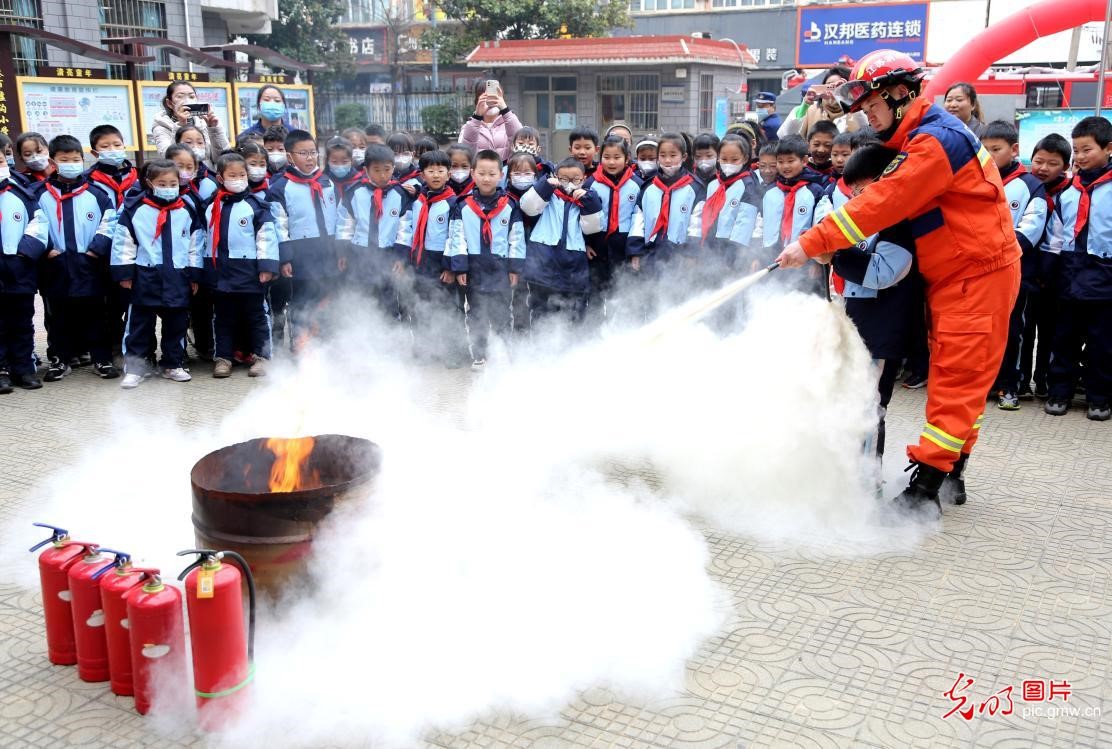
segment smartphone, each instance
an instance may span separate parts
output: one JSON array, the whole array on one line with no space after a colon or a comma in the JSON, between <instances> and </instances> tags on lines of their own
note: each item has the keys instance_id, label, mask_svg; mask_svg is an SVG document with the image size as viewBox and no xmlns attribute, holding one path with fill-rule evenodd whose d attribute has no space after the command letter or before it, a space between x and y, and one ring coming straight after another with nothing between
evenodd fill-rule
<instances>
[{"instance_id":1,"label":"smartphone","mask_svg":"<svg viewBox=\"0 0 1112 749\"><path fill-rule=\"evenodd\" d=\"M496 80L486 80L486 94L489 96L497 96L499 92L499 82Z\"/></svg>"},{"instance_id":2,"label":"smartphone","mask_svg":"<svg viewBox=\"0 0 1112 749\"><path fill-rule=\"evenodd\" d=\"M209 110L210 105L206 103L195 102L193 103L187 103L185 106L188 111L195 114L206 114Z\"/></svg>"}]
</instances>

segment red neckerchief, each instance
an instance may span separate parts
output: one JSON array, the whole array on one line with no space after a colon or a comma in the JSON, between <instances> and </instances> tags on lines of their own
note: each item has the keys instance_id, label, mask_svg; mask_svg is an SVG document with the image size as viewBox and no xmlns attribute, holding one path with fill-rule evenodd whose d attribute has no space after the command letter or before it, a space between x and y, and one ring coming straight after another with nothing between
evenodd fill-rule
<instances>
[{"instance_id":1,"label":"red neckerchief","mask_svg":"<svg viewBox=\"0 0 1112 749\"><path fill-rule=\"evenodd\" d=\"M582 208L582 204L580 200L575 198L568 194L564 193L562 189L555 189L554 195L564 201L575 205L578 207Z\"/></svg>"},{"instance_id":2,"label":"red neckerchief","mask_svg":"<svg viewBox=\"0 0 1112 749\"><path fill-rule=\"evenodd\" d=\"M376 221L380 220L383 214L384 210L383 202L385 191L390 189L395 186L401 184L391 178L386 187L380 187L371 185L373 192L373 201Z\"/></svg>"},{"instance_id":3,"label":"red neckerchief","mask_svg":"<svg viewBox=\"0 0 1112 749\"><path fill-rule=\"evenodd\" d=\"M222 204L224 198L235 194L225 190L221 185L213 197L212 209L210 223L211 249L211 255L214 262L216 261L221 237Z\"/></svg>"},{"instance_id":4,"label":"red neckerchief","mask_svg":"<svg viewBox=\"0 0 1112 749\"><path fill-rule=\"evenodd\" d=\"M135 184L137 180L138 173L136 169L130 168L128 174L121 180L117 180L101 170L93 168L89 175L90 179L104 185L113 191L116 196L116 207L122 207L125 195Z\"/></svg>"},{"instance_id":5,"label":"red neckerchief","mask_svg":"<svg viewBox=\"0 0 1112 749\"><path fill-rule=\"evenodd\" d=\"M809 183L801 178L796 178L799 180L793 185L788 185L778 179L776 185L781 191L785 193L783 210L781 219L780 232L781 242L785 247L789 242L791 235L794 213L796 194Z\"/></svg>"},{"instance_id":6,"label":"red neckerchief","mask_svg":"<svg viewBox=\"0 0 1112 749\"><path fill-rule=\"evenodd\" d=\"M473 194L469 194L465 201L466 205L479 217L482 223L481 228L481 238L486 241L490 248L493 242L493 237L491 225L491 219L500 212L508 205L510 200L508 196L503 194L489 212L484 210L475 198Z\"/></svg>"},{"instance_id":7,"label":"red neckerchief","mask_svg":"<svg viewBox=\"0 0 1112 749\"><path fill-rule=\"evenodd\" d=\"M269 188L269 178L264 176L264 179L256 186L249 188L251 193L257 193L266 192Z\"/></svg>"},{"instance_id":8,"label":"red neckerchief","mask_svg":"<svg viewBox=\"0 0 1112 749\"><path fill-rule=\"evenodd\" d=\"M1087 186L1083 186L1080 174L1074 176L1072 186L1080 192L1080 196L1075 224L1074 238L1078 237L1087 224L1089 218L1090 204L1090 196L1097 186L1107 183L1112 181L1112 169L1105 172Z\"/></svg>"},{"instance_id":9,"label":"red neckerchief","mask_svg":"<svg viewBox=\"0 0 1112 749\"><path fill-rule=\"evenodd\" d=\"M1056 199L1059 194L1072 184L1068 174L1062 174L1053 182L1044 183L1046 198L1048 206L1048 213L1054 211L1056 203Z\"/></svg>"},{"instance_id":10,"label":"red neckerchief","mask_svg":"<svg viewBox=\"0 0 1112 749\"><path fill-rule=\"evenodd\" d=\"M41 172L35 172L28 170L22 173L26 176L32 178L37 181L45 181L49 178L45 171Z\"/></svg>"},{"instance_id":11,"label":"red neckerchief","mask_svg":"<svg viewBox=\"0 0 1112 749\"><path fill-rule=\"evenodd\" d=\"M345 192L355 186L366 181L365 173L361 171L356 171L345 180L333 180L338 192L338 198L342 200Z\"/></svg>"},{"instance_id":12,"label":"red neckerchief","mask_svg":"<svg viewBox=\"0 0 1112 749\"><path fill-rule=\"evenodd\" d=\"M1005 186L1021 175L1028 172L1022 163L1018 163L1012 171L1011 170L1007 176L1002 177L1002 182Z\"/></svg>"},{"instance_id":13,"label":"red neckerchief","mask_svg":"<svg viewBox=\"0 0 1112 749\"><path fill-rule=\"evenodd\" d=\"M453 183L449 182L449 185L453 190L457 196L466 195L470 194L475 188L474 180L470 179L465 185L457 189L457 188Z\"/></svg>"},{"instance_id":14,"label":"red neckerchief","mask_svg":"<svg viewBox=\"0 0 1112 749\"><path fill-rule=\"evenodd\" d=\"M72 198L84 192L89 186L88 182L81 184L81 186L69 193L63 194L49 182L45 182L44 185L47 192L53 196L56 202L56 215L60 232L62 231L63 211L63 202Z\"/></svg>"},{"instance_id":15,"label":"red neckerchief","mask_svg":"<svg viewBox=\"0 0 1112 749\"><path fill-rule=\"evenodd\" d=\"M149 198L144 198L143 203L159 211L154 234L154 240L158 239L162 231L168 217L168 213L173 210L184 207L183 201L180 197L173 202L166 204L159 204Z\"/></svg>"},{"instance_id":16,"label":"red neckerchief","mask_svg":"<svg viewBox=\"0 0 1112 749\"><path fill-rule=\"evenodd\" d=\"M659 214L657 220L649 237L661 237L660 231L666 232L668 228L670 209L671 192L691 184L694 180L691 174L687 173L670 185L665 185L660 176L654 177L652 185L658 188L662 194Z\"/></svg>"},{"instance_id":17,"label":"red neckerchief","mask_svg":"<svg viewBox=\"0 0 1112 749\"><path fill-rule=\"evenodd\" d=\"M730 178L723 177L719 171L718 175L719 189L704 202L702 233L705 241L725 205L727 191L732 185L750 175L751 171L742 171Z\"/></svg>"},{"instance_id":18,"label":"red neckerchief","mask_svg":"<svg viewBox=\"0 0 1112 749\"><path fill-rule=\"evenodd\" d=\"M453 192L449 189L443 189L439 194L429 195L423 192L418 194L417 199L422 205L414 232L412 248L410 254L415 266L420 266L423 257L428 219L433 205L454 197Z\"/></svg>"},{"instance_id":19,"label":"red neckerchief","mask_svg":"<svg viewBox=\"0 0 1112 749\"><path fill-rule=\"evenodd\" d=\"M321 173L319 172L310 177L306 177L302 176L292 169L286 171L286 176L288 180L294 183L308 185L312 193L317 200L323 203L324 199L324 194L323 187L319 181Z\"/></svg>"},{"instance_id":20,"label":"red neckerchief","mask_svg":"<svg viewBox=\"0 0 1112 749\"><path fill-rule=\"evenodd\" d=\"M420 173L419 168L414 167L411 171L407 173L396 178L396 181L400 184L419 177Z\"/></svg>"},{"instance_id":21,"label":"red neckerchief","mask_svg":"<svg viewBox=\"0 0 1112 749\"><path fill-rule=\"evenodd\" d=\"M612 180L600 164L594 175L595 181L610 188L607 230L606 234L607 238L617 231L620 221L620 193L623 187L633 176L633 167L629 165L616 181Z\"/></svg>"},{"instance_id":22,"label":"red neckerchief","mask_svg":"<svg viewBox=\"0 0 1112 749\"><path fill-rule=\"evenodd\" d=\"M836 189L842 193L846 197L852 198L853 194L853 190L845 183L844 178L839 178L836 183Z\"/></svg>"}]
</instances>

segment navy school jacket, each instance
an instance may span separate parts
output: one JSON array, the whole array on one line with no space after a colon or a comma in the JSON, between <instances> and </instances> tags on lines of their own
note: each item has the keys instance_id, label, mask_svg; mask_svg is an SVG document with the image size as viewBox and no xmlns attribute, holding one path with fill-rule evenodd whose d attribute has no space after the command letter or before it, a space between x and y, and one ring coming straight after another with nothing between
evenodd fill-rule
<instances>
[{"instance_id":1,"label":"navy school jacket","mask_svg":"<svg viewBox=\"0 0 1112 749\"><path fill-rule=\"evenodd\" d=\"M1112 162L1103 169L1092 173L1079 171L1070 185L1057 196L1055 211L1051 215L1043 250L1058 256L1058 276L1054 285L1061 298L1078 301L1112 301ZM1087 221L1078 215L1083 191L1089 195L1089 207Z\"/></svg>"},{"instance_id":2,"label":"navy school jacket","mask_svg":"<svg viewBox=\"0 0 1112 749\"><path fill-rule=\"evenodd\" d=\"M762 194L751 171L745 170L725 180L720 173L709 183L702 216L702 230L704 249L725 260L732 260L734 255L751 244L762 201Z\"/></svg>"},{"instance_id":3,"label":"navy school jacket","mask_svg":"<svg viewBox=\"0 0 1112 749\"><path fill-rule=\"evenodd\" d=\"M666 261L677 255L698 257L701 237L701 217L705 196L704 188L698 180L685 169L669 179L658 175L645 184L637 203L627 239L627 256L643 256L649 261ZM664 188L682 182L690 177L690 182L672 190L666 230L655 231L661 211Z\"/></svg>"},{"instance_id":4,"label":"navy school jacket","mask_svg":"<svg viewBox=\"0 0 1112 749\"><path fill-rule=\"evenodd\" d=\"M203 221L181 197L171 204L146 196L129 199L119 215L111 253L111 275L114 282L132 280L131 304L142 306L179 308L188 307L191 295L190 282L200 282L205 235Z\"/></svg>"},{"instance_id":5,"label":"navy school jacket","mask_svg":"<svg viewBox=\"0 0 1112 749\"><path fill-rule=\"evenodd\" d=\"M191 184L203 203L209 201L219 186L214 174L203 162L199 162L197 171Z\"/></svg>"},{"instance_id":6,"label":"navy school jacket","mask_svg":"<svg viewBox=\"0 0 1112 749\"><path fill-rule=\"evenodd\" d=\"M19 184L9 179L0 183L0 294L34 294L38 284L37 264L29 255L19 253L20 243L28 226L35 217L42 223L41 209L37 200Z\"/></svg>"},{"instance_id":7,"label":"navy school jacket","mask_svg":"<svg viewBox=\"0 0 1112 749\"><path fill-rule=\"evenodd\" d=\"M266 287L257 278L261 272L279 273L279 242L273 214L261 196L247 192L235 194L219 190L203 213L206 236L203 251L203 283L214 291L233 293L263 293Z\"/></svg>"},{"instance_id":8,"label":"navy school jacket","mask_svg":"<svg viewBox=\"0 0 1112 749\"><path fill-rule=\"evenodd\" d=\"M509 273L523 273L526 250L522 213L517 203L500 189L488 197L481 196L477 189L470 194L458 197L449 218L449 238L445 250L445 256L453 273L468 273L468 287L478 292L502 292L510 290ZM484 223L489 229L489 234L483 231ZM482 220L485 215L489 222Z\"/></svg>"},{"instance_id":9,"label":"navy school jacket","mask_svg":"<svg viewBox=\"0 0 1112 749\"><path fill-rule=\"evenodd\" d=\"M348 256L348 275L366 281L381 279L383 273L389 272L389 267L396 258L394 248L402 217L409 208L410 197L401 185L392 181L387 187L378 188L369 182L360 183L345 194L338 211L337 236L341 251ZM378 215L376 195L380 196L382 215Z\"/></svg>"},{"instance_id":10,"label":"navy school jacket","mask_svg":"<svg viewBox=\"0 0 1112 749\"><path fill-rule=\"evenodd\" d=\"M1016 161L1000 172L1013 221L1017 240L1021 248L1021 269L1024 288L1031 290L1037 289L1040 261L1039 243L1045 234L1048 218L1048 204L1045 187L1039 179L1028 172L1020 162Z\"/></svg>"},{"instance_id":11,"label":"navy school jacket","mask_svg":"<svg viewBox=\"0 0 1112 749\"><path fill-rule=\"evenodd\" d=\"M411 202L399 225L394 246L397 257L415 268L417 275L436 279L445 270L450 270L450 263L445 260L444 253L447 244L450 216L456 202L455 193L446 185L439 193L431 194L426 186L418 194L417 198Z\"/></svg>"},{"instance_id":12,"label":"navy school jacket","mask_svg":"<svg viewBox=\"0 0 1112 749\"><path fill-rule=\"evenodd\" d=\"M104 293L104 264L112 244L108 227L116 220L110 199L100 190L94 189L83 179L75 183L63 184L53 177L43 185L38 198L39 211L35 213L19 246L18 252L36 260L44 257L39 284L47 296L70 297L98 296ZM46 257L54 249L61 255L53 258Z\"/></svg>"},{"instance_id":13,"label":"navy school jacket","mask_svg":"<svg viewBox=\"0 0 1112 749\"><path fill-rule=\"evenodd\" d=\"M274 215L279 241L279 258L281 263L291 263L295 279L329 279L338 275L337 254L334 239L336 233L338 204L336 189L330 178L319 171L308 177L294 173L291 168L273 178L266 198Z\"/></svg>"},{"instance_id":14,"label":"navy school jacket","mask_svg":"<svg viewBox=\"0 0 1112 749\"><path fill-rule=\"evenodd\" d=\"M527 240L524 276L527 281L564 293L589 293L590 279L586 235L598 234L605 225L602 202L597 192L588 188L579 200L574 200L558 191L547 179L541 178L521 197L520 207L523 214L539 217Z\"/></svg>"}]
</instances>

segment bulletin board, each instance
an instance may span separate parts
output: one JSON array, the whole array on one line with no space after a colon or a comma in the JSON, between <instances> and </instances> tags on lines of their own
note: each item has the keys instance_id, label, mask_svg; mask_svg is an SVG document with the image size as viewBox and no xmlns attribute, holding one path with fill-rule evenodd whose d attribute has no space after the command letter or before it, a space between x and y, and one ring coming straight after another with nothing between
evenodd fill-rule
<instances>
[{"instance_id":1,"label":"bulletin board","mask_svg":"<svg viewBox=\"0 0 1112 749\"><path fill-rule=\"evenodd\" d=\"M231 115L232 97L231 85L223 82L189 82L196 92L199 102L211 105L230 140L234 143L234 135L231 127L232 119ZM139 87L141 107L139 114L141 132L145 150L153 151L154 147L149 138L154 118L163 111L162 102L164 98L168 83L155 81L142 81L135 84Z\"/></svg>"},{"instance_id":2,"label":"bulletin board","mask_svg":"<svg viewBox=\"0 0 1112 749\"><path fill-rule=\"evenodd\" d=\"M287 119L291 128L307 130L315 136L315 118L313 89L311 85L301 84L234 83L235 99L235 119L237 135L250 128L259 116L256 106L256 98L260 89L269 86L275 86L283 93L287 107Z\"/></svg>"},{"instance_id":3,"label":"bulletin board","mask_svg":"<svg viewBox=\"0 0 1112 749\"><path fill-rule=\"evenodd\" d=\"M122 132L125 150L140 151L142 138L138 135L132 82L117 80L80 80L65 78L31 77L16 77L20 109L25 131L34 131L42 134L47 141L60 134L70 134L85 142L92 128L104 124L114 125Z\"/></svg>"}]
</instances>

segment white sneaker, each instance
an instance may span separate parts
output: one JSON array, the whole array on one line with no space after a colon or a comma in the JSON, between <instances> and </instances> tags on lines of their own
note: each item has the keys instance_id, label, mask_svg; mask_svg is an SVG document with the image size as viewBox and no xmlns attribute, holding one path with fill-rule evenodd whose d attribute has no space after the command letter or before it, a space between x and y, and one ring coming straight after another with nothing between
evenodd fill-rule
<instances>
[{"instance_id":1,"label":"white sneaker","mask_svg":"<svg viewBox=\"0 0 1112 749\"><path fill-rule=\"evenodd\" d=\"M471 367L474 371L482 370L485 366L486 363L485 358L478 358L473 360Z\"/></svg>"},{"instance_id":2,"label":"white sneaker","mask_svg":"<svg viewBox=\"0 0 1112 749\"><path fill-rule=\"evenodd\" d=\"M184 368L165 369L162 370L162 377L177 382L187 382L192 379L190 374Z\"/></svg>"},{"instance_id":3,"label":"white sneaker","mask_svg":"<svg viewBox=\"0 0 1112 749\"><path fill-rule=\"evenodd\" d=\"M121 388L126 389L132 389L137 387L144 379L142 375L134 373L126 373L121 382Z\"/></svg>"}]
</instances>

